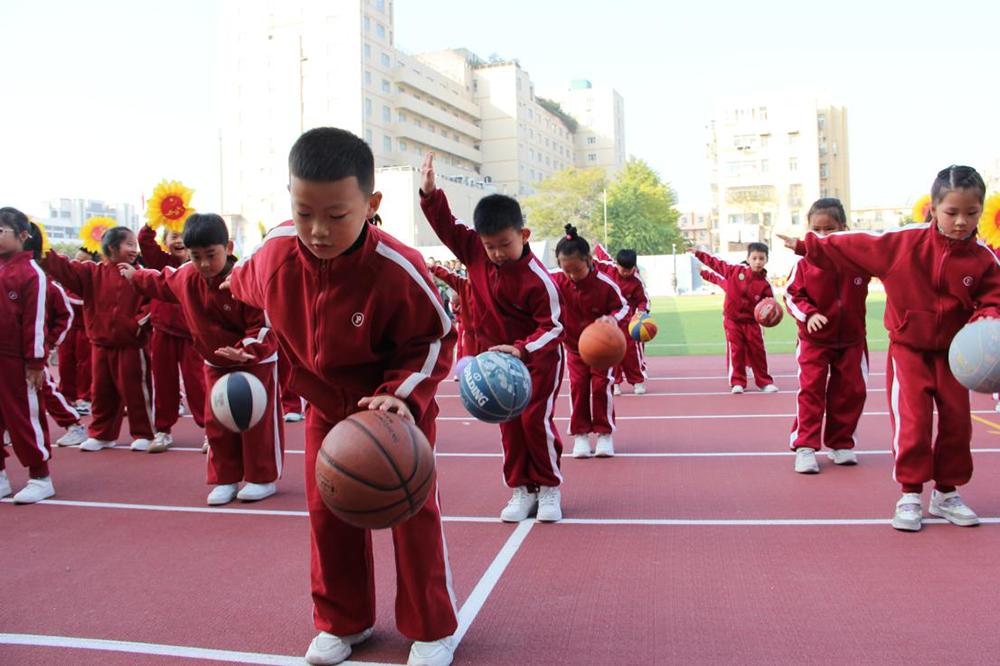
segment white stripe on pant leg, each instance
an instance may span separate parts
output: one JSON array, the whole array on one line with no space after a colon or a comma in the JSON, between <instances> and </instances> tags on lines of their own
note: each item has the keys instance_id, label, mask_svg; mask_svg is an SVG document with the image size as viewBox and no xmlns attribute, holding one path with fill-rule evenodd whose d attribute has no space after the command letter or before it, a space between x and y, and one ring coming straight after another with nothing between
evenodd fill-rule
<instances>
[{"instance_id":1,"label":"white stripe on pant leg","mask_svg":"<svg viewBox=\"0 0 1000 666\"><path fill-rule=\"evenodd\" d=\"M861 371L866 393L866 400L867 398L867 391L869 368L869 364L867 348L865 344L865 348L862 350L861 359ZM857 436L857 430L860 422L859 418L855 425L855 429L852 433L852 439L856 448L859 443Z\"/></svg>"},{"instance_id":2,"label":"white stripe on pant leg","mask_svg":"<svg viewBox=\"0 0 1000 666\"><path fill-rule=\"evenodd\" d=\"M795 413L794 428L790 434L789 441L790 449L794 451L800 425L800 416L799 401L802 390L802 383L801 379L802 371L800 357L802 344L799 340L796 345L795 356L797 367L797 374L798 388L796 392Z\"/></svg>"},{"instance_id":3,"label":"white stripe on pant leg","mask_svg":"<svg viewBox=\"0 0 1000 666\"><path fill-rule=\"evenodd\" d=\"M732 361L732 351L728 333L727 332L726 339L726 348L727 368L727 372L729 379L730 386L734 385L734 380L733 376L734 368Z\"/></svg>"},{"instance_id":4,"label":"white stripe on pant leg","mask_svg":"<svg viewBox=\"0 0 1000 666\"><path fill-rule=\"evenodd\" d=\"M443 554L445 573L445 579L447 590L457 622L459 611L456 595L453 588L453 579L451 570L447 544L444 531L439 489L439 486L435 480L435 487L434 492L438 513L438 517L441 533L441 539L443 550Z\"/></svg>"},{"instance_id":5,"label":"white stripe on pant leg","mask_svg":"<svg viewBox=\"0 0 1000 666\"><path fill-rule=\"evenodd\" d=\"M899 440L901 424L899 409L899 379L898 369L894 358L890 357L893 369L893 375L890 394L890 407L893 417L893 422L894 430L892 442L892 446L894 461L892 475L892 479L897 482L896 469L896 464L898 460L899 450Z\"/></svg>"},{"instance_id":6,"label":"white stripe on pant leg","mask_svg":"<svg viewBox=\"0 0 1000 666\"><path fill-rule=\"evenodd\" d=\"M143 395L145 402L147 416L149 419L150 428L153 433L156 434L155 415L155 386L152 381L151 371L148 373L149 381L147 385L147 372L149 368L144 348L139 347L141 375L141 380ZM150 393L150 387L152 387L152 396ZM126 396L122 396L123 401ZM126 410L127 408L127 399L126 401Z\"/></svg>"},{"instance_id":7,"label":"white stripe on pant leg","mask_svg":"<svg viewBox=\"0 0 1000 666\"><path fill-rule=\"evenodd\" d=\"M607 419L610 425L612 434L616 431L616 424L614 416L613 393L613 368L608 370L608 384L606 388L607 398Z\"/></svg>"},{"instance_id":8,"label":"white stripe on pant leg","mask_svg":"<svg viewBox=\"0 0 1000 666\"><path fill-rule=\"evenodd\" d=\"M558 359L554 383L546 404L546 409L544 415L544 425L546 436L546 442L553 473L561 484L563 477L559 468L557 455L554 444L556 436L551 423L557 389L563 372L564 351L560 344L558 347Z\"/></svg>"},{"instance_id":9,"label":"white stripe on pant leg","mask_svg":"<svg viewBox=\"0 0 1000 666\"><path fill-rule=\"evenodd\" d=\"M644 356L644 343L640 341L636 341L636 348L637 354L640 370L644 380L648 378L647 368Z\"/></svg>"},{"instance_id":10,"label":"white stripe on pant leg","mask_svg":"<svg viewBox=\"0 0 1000 666\"><path fill-rule=\"evenodd\" d=\"M46 383L53 395L64 409L73 416L75 420L79 421L80 416L76 409L70 405L68 401L62 393L58 389L57 385L54 381L47 367L43 370Z\"/></svg>"},{"instance_id":11,"label":"white stripe on pant leg","mask_svg":"<svg viewBox=\"0 0 1000 666\"><path fill-rule=\"evenodd\" d=\"M566 431L568 435L573 435L572 428L574 409L574 399L575 401L577 391L574 389L574 385L572 379L572 375L573 371L567 358L567 363L569 387L570 389L568 393L569 409L569 419Z\"/></svg>"},{"instance_id":12,"label":"white stripe on pant leg","mask_svg":"<svg viewBox=\"0 0 1000 666\"><path fill-rule=\"evenodd\" d=\"M280 479L282 475L282 464L281 441L278 422L282 417L280 413L278 382L278 373L277 362L274 362L272 370L273 389L271 398L273 405L272 409L273 423L274 454L278 478Z\"/></svg>"},{"instance_id":13,"label":"white stripe on pant leg","mask_svg":"<svg viewBox=\"0 0 1000 666\"><path fill-rule=\"evenodd\" d=\"M50 454L45 447L44 434L40 420L40 412L38 394L30 385L26 383L26 387L29 410L29 418L35 437L34 445L42 454L42 462L50 460Z\"/></svg>"}]
</instances>

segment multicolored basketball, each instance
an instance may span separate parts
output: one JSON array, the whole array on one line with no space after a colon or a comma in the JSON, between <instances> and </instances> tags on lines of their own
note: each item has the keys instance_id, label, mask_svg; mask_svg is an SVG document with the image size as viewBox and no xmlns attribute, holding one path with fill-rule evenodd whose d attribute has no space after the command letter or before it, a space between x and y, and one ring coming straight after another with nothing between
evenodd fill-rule
<instances>
[{"instance_id":1,"label":"multicolored basketball","mask_svg":"<svg viewBox=\"0 0 1000 666\"><path fill-rule=\"evenodd\" d=\"M266 390L261 381L251 374L240 371L236 371L225 375L215 382L210 394L210 405L213 413L220 424L231 432L238 433L244 432L254 427L262 418L267 407L268 398Z\"/></svg>"},{"instance_id":2,"label":"multicolored basketball","mask_svg":"<svg viewBox=\"0 0 1000 666\"><path fill-rule=\"evenodd\" d=\"M981 393L992 393L1000 391L1000 320L981 319L963 327L953 339L949 349L948 357L950 369L957 380L968 389Z\"/></svg>"},{"instance_id":3,"label":"multicolored basketball","mask_svg":"<svg viewBox=\"0 0 1000 666\"><path fill-rule=\"evenodd\" d=\"M770 328L778 325L781 321L783 317L783 309L774 298L769 297L761 300L756 306L754 311L755 319L761 326Z\"/></svg>"},{"instance_id":4,"label":"multicolored basketball","mask_svg":"<svg viewBox=\"0 0 1000 666\"><path fill-rule=\"evenodd\" d=\"M460 377L460 395L463 405L474 418L489 423L500 423L508 421L520 415L527 405L532 393L531 376L525 364L512 355L498 352L485 352L473 358L466 364Z\"/></svg>"},{"instance_id":5,"label":"multicolored basketball","mask_svg":"<svg viewBox=\"0 0 1000 666\"><path fill-rule=\"evenodd\" d=\"M648 342L654 338L659 330L654 320L647 315L642 316L634 319L629 323L629 334L633 340L644 343Z\"/></svg>"},{"instance_id":6,"label":"multicolored basketball","mask_svg":"<svg viewBox=\"0 0 1000 666\"><path fill-rule=\"evenodd\" d=\"M420 511L435 487L436 473L433 450L421 430L394 413L378 410L368 410L351 415L340 422L326 435L317 456L315 467L317 488L326 507L345 523L364 529L386 529L402 523Z\"/></svg>"},{"instance_id":7,"label":"multicolored basketball","mask_svg":"<svg viewBox=\"0 0 1000 666\"><path fill-rule=\"evenodd\" d=\"M578 349L581 359L589 366L595 369L602 370L608 369L617 365L623 360L626 352L626 342L625 337L618 325L607 321L595 321L584 329L579 338Z\"/></svg>"}]
</instances>

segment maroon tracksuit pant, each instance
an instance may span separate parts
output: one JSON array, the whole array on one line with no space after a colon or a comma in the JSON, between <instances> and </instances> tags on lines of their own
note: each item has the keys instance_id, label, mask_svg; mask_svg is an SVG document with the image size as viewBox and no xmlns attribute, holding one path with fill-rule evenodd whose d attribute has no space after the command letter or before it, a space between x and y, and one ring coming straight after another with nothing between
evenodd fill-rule
<instances>
[{"instance_id":1,"label":"maroon tracksuit pant","mask_svg":"<svg viewBox=\"0 0 1000 666\"><path fill-rule=\"evenodd\" d=\"M761 388L774 382L768 371L766 354L760 325L755 321L737 321L726 317L724 323L727 342L728 374L731 386L740 386L746 388L747 382L746 369L748 365L752 368L756 385Z\"/></svg>"},{"instance_id":2,"label":"maroon tracksuit pant","mask_svg":"<svg viewBox=\"0 0 1000 666\"><path fill-rule=\"evenodd\" d=\"M528 405L519 417L500 425L504 457L504 477L507 487L527 486L533 490L540 486L559 486L562 482L560 463L562 444L554 424L554 409L563 374L563 350L561 346L554 350L532 356L527 365L532 381L532 394Z\"/></svg>"},{"instance_id":3,"label":"maroon tracksuit pant","mask_svg":"<svg viewBox=\"0 0 1000 666\"><path fill-rule=\"evenodd\" d=\"M206 394L206 374L203 369L204 361L195 349L192 340L154 329L151 339L152 370L155 399L156 432L170 433L179 418L179 409L181 396L180 379L182 377L189 407L196 424L204 428L205 420Z\"/></svg>"},{"instance_id":4,"label":"maroon tracksuit pant","mask_svg":"<svg viewBox=\"0 0 1000 666\"><path fill-rule=\"evenodd\" d=\"M621 363L615 370L615 384L621 384L623 379L632 385L643 383L647 379L646 364L644 354L644 343L635 340L630 335L626 334L626 353Z\"/></svg>"},{"instance_id":5,"label":"maroon tracksuit pant","mask_svg":"<svg viewBox=\"0 0 1000 666\"><path fill-rule=\"evenodd\" d=\"M93 391L92 418L88 428L88 436L102 441L115 441L119 435L126 408L130 433L133 439L152 439L154 434L155 412L149 355L144 347L105 347L93 344L92 353Z\"/></svg>"},{"instance_id":6,"label":"maroon tracksuit pant","mask_svg":"<svg viewBox=\"0 0 1000 666\"><path fill-rule=\"evenodd\" d=\"M91 344L84 329L71 327L61 345L57 348L59 376L59 390L69 401L84 400L91 400L91 381L92 377L91 360Z\"/></svg>"},{"instance_id":7,"label":"maroon tracksuit pant","mask_svg":"<svg viewBox=\"0 0 1000 666\"><path fill-rule=\"evenodd\" d=\"M614 369L600 370L593 369L585 364L578 353L568 350L566 354L570 381L570 395L571 415L568 433L572 435L584 435L592 433L603 434L612 434L615 429L615 418L613 400L612 385Z\"/></svg>"},{"instance_id":8,"label":"maroon tracksuit pant","mask_svg":"<svg viewBox=\"0 0 1000 666\"><path fill-rule=\"evenodd\" d=\"M61 428L67 428L79 422L80 415L65 396L60 392L47 367L44 371L44 383L42 393L45 410Z\"/></svg>"},{"instance_id":9,"label":"maroon tracksuit pant","mask_svg":"<svg viewBox=\"0 0 1000 666\"><path fill-rule=\"evenodd\" d=\"M792 450L802 447L821 449L823 442L830 449L853 449L857 442L855 434L865 403L868 372L868 357L865 342L842 348L820 346L800 337L796 350L799 386L796 410L789 441Z\"/></svg>"},{"instance_id":10,"label":"maroon tracksuit pant","mask_svg":"<svg viewBox=\"0 0 1000 666\"><path fill-rule=\"evenodd\" d=\"M10 436L14 452L21 464L28 469L31 478L43 478L49 476L48 461L51 457L51 452L47 421L39 392L29 388L26 378L26 366L23 358L10 356L0 356L0 376L4 377L0 384L0 432L6 430ZM0 444L0 470L5 469L4 459L9 455L4 447Z\"/></svg>"}]
</instances>

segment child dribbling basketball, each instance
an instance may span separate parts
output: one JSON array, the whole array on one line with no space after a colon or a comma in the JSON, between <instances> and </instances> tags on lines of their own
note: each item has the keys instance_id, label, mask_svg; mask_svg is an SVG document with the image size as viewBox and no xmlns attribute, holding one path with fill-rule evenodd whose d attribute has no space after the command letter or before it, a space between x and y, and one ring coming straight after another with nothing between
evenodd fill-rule
<instances>
[{"instance_id":1,"label":"child dribbling basketball","mask_svg":"<svg viewBox=\"0 0 1000 666\"><path fill-rule=\"evenodd\" d=\"M555 251L560 270L552 273L553 280L559 289L564 303L565 345L567 353L567 366L570 378L570 400L571 410L569 432L574 438L573 458L587 458L591 457L590 434L597 434L595 453L598 458L614 457L613 434L616 428L612 387L616 367L605 370L592 369L582 360L578 348L580 335L587 326L598 320L609 320L622 328L630 308L619 288L612 279L595 268L587 241L579 236L575 227L567 223L565 236L558 241Z\"/></svg>"},{"instance_id":2,"label":"child dribbling basketball","mask_svg":"<svg viewBox=\"0 0 1000 666\"><path fill-rule=\"evenodd\" d=\"M611 278L619 288L629 305L628 320L649 314L650 302L645 283L639 272L637 264L637 252L633 249L622 249L617 252L614 262L601 245L595 244L593 261L595 268ZM615 369L614 394L620 395L622 381L628 381L632 386L634 395L642 395L646 393L645 382L648 377L646 367L643 342L632 337L626 329L626 356Z\"/></svg>"},{"instance_id":3,"label":"child dribbling basketball","mask_svg":"<svg viewBox=\"0 0 1000 666\"><path fill-rule=\"evenodd\" d=\"M266 311L291 365L290 387L307 400L305 473L312 542L311 557L314 622L319 631L305 657L310 664L335 664L347 659L353 646L370 638L375 618L375 593L371 533L340 521L323 503L316 485L315 461L325 435L340 421L362 408L392 411L417 425L432 445L435 440L436 390L450 370L455 334L420 255L369 222L375 216L383 195L374 191L374 158L369 145L348 131L326 127L309 130L296 141L289 155L292 219L271 230L258 250L235 266L230 279L235 298ZM418 514L392 529L397 565L396 623L401 633L413 640L408 666L446 666L452 662L457 614L436 486Z\"/></svg>"},{"instance_id":4,"label":"child dribbling basketball","mask_svg":"<svg viewBox=\"0 0 1000 666\"><path fill-rule=\"evenodd\" d=\"M815 455L825 441L831 461L838 465L853 465L857 463L855 433L865 404L868 363L865 320L866 300L870 275L851 272L833 272L815 266L805 258L792 267L784 299L787 309L796 320L799 328L796 356L799 367L796 415L789 440L790 448L796 452L795 472L807 474L820 472ZM840 201L831 197L815 201L807 215L808 231L823 236L847 230L846 213Z\"/></svg>"},{"instance_id":5,"label":"child dribbling basketball","mask_svg":"<svg viewBox=\"0 0 1000 666\"><path fill-rule=\"evenodd\" d=\"M961 526L974 526L980 521L956 490L972 476L970 392L957 381L949 368L948 349L953 338L971 319L1000 317L1000 263L987 246L975 237L987 189L981 175L969 166L951 166L939 172L932 186L931 221L882 232L840 232L823 237L809 232L802 241L779 235L786 245L807 258L812 265L828 270L872 275L883 280L887 296L885 324L890 340L887 369L887 389L893 433L892 446L895 459L893 479L902 485L902 496L897 502L892 524L897 530L920 531L923 511L921 496L924 482L935 481L928 512ZM938 412L937 436L932 442L934 407Z\"/></svg>"}]
</instances>

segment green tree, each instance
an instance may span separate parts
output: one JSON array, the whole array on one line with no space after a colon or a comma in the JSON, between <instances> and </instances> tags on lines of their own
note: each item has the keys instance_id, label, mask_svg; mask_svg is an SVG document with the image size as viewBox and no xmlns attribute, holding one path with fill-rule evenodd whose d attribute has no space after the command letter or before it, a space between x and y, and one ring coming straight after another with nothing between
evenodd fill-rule
<instances>
[{"instance_id":1,"label":"green tree","mask_svg":"<svg viewBox=\"0 0 1000 666\"><path fill-rule=\"evenodd\" d=\"M672 243L683 249L688 245L677 226L679 214L675 207L676 196L669 186L661 180L660 175L642 159L631 157L622 171L608 189L608 223L609 227L608 250L611 254L621 248L631 248L641 255L670 253ZM603 238L603 234L594 234L595 238Z\"/></svg>"},{"instance_id":2,"label":"green tree","mask_svg":"<svg viewBox=\"0 0 1000 666\"><path fill-rule=\"evenodd\" d=\"M605 171L601 169L588 169L582 170L571 167L560 171L538 184L538 193L524 200L523 204L530 228L537 238L550 238L563 236L565 224L570 223L576 226L581 236L589 239L603 236L603 191L607 184Z\"/></svg>"}]
</instances>

